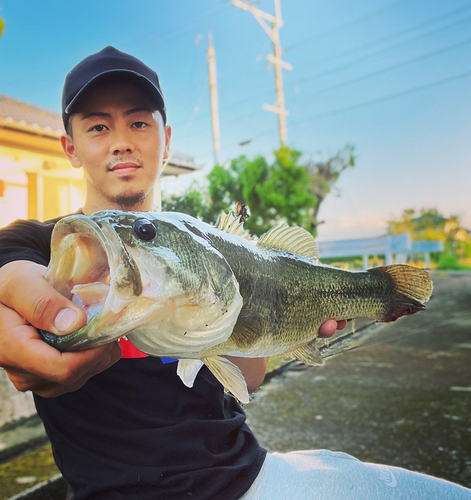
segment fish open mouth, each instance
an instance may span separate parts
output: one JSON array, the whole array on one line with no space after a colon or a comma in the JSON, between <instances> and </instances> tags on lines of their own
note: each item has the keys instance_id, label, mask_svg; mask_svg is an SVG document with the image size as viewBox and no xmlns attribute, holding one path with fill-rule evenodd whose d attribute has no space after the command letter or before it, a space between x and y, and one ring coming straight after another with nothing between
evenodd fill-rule
<instances>
[{"instance_id":1,"label":"fish open mouth","mask_svg":"<svg viewBox=\"0 0 471 500\"><path fill-rule=\"evenodd\" d=\"M65 219L56 225L52 243L51 263L45 276L49 283L53 286L63 295L74 302L86 312L88 320L99 313L103 308L108 298L110 290L112 271L110 264L112 260L109 238L105 239L100 228L90 221L75 220L71 224Z\"/></svg>"},{"instance_id":2,"label":"fish open mouth","mask_svg":"<svg viewBox=\"0 0 471 500\"><path fill-rule=\"evenodd\" d=\"M139 270L113 227L113 220L104 212L103 216L94 220L87 216L77 215L65 218L59 221L54 228L51 241L51 260L45 275L46 280L63 295L83 309L87 315L87 325L67 335L58 335L40 330L41 337L51 345L62 351L80 350L110 342L118 338L129 331L129 327L124 320L121 329L116 326L116 321L125 315L129 305L143 291Z\"/></svg>"}]
</instances>

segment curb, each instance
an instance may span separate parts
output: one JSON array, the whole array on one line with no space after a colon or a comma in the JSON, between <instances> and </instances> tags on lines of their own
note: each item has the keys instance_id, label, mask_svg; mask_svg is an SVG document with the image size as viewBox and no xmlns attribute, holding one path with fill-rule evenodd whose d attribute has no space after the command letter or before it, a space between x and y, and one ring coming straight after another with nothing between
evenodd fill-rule
<instances>
[{"instance_id":1,"label":"curb","mask_svg":"<svg viewBox=\"0 0 471 500\"><path fill-rule=\"evenodd\" d=\"M36 485L12 497L7 500L53 500L66 497L68 486L60 473L52 478Z\"/></svg>"}]
</instances>

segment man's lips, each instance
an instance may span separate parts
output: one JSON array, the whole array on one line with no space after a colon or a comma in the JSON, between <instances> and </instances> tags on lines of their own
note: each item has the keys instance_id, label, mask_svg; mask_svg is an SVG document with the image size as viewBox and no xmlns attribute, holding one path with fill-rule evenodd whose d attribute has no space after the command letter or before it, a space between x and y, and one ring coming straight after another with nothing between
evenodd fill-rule
<instances>
[{"instance_id":1,"label":"man's lips","mask_svg":"<svg viewBox=\"0 0 471 500\"><path fill-rule=\"evenodd\" d=\"M127 162L123 163L120 163L114 166L109 171L113 172L118 175L128 175L134 173L138 168L139 170L140 166L132 162Z\"/></svg>"}]
</instances>

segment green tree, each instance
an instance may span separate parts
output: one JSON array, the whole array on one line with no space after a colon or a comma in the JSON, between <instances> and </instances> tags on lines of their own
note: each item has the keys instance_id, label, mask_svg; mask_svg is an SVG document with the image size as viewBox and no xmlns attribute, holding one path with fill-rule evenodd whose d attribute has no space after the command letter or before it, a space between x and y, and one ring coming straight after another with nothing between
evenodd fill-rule
<instances>
[{"instance_id":1,"label":"green tree","mask_svg":"<svg viewBox=\"0 0 471 500\"><path fill-rule=\"evenodd\" d=\"M320 205L324 199L332 190L342 171L354 164L353 147L349 146L324 162L303 162L302 153L284 146L275 152L272 165L264 157L259 156L252 160L243 155L234 159L227 168L217 164L208 175L208 198L201 187L193 189L181 196L173 195L169 198L163 200L163 209L184 212L214 224L221 212L234 210L236 202L244 203L249 207L250 215L244 226L253 234L260 235L282 222L303 227L315 236L319 223L317 217Z\"/></svg>"},{"instance_id":2,"label":"green tree","mask_svg":"<svg viewBox=\"0 0 471 500\"><path fill-rule=\"evenodd\" d=\"M182 195L173 194L169 196L162 198L162 210L165 212L181 212L203 220L206 218L207 206L208 204L200 190L196 188L193 188Z\"/></svg>"},{"instance_id":3,"label":"green tree","mask_svg":"<svg viewBox=\"0 0 471 500\"><path fill-rule=\"evenodd\" d=\"M406 232L410 233L413 240L436 240L443 241L444 245L444 252L433 253L431 257L440 267L447 268L461 268L459 261L471 258L471 239L467 231L461 227L459 217L455 215L444 217L436 208L429 208L427 209L421 209L418 214L412 209L404 210L402 216L396 220L392 220L388 221L390 234L398 234Z\"/></svg>"},{"instance_id":4,"label":"green tree","mask_svg":"<svg viewBox=\"0 0 471 500\"><path fill-rule=\"evenodd\" d=\"M0 16L0 36L1 38L4 28L5 25L3 20Z\"/></svg>"},{"instance_id":5,"label":"green tree","mask_svg":"<svg viewBox=\"0 0 471 500\"><path fill-rule=\"evenodd\" d=\"M254 234L261 235L272 227L283 221L289 224L295 224L309 229L310 212L316 204L316 197L309 192L309 178L305 169L299 162L302 153L283 146L274 153L275 157L273 164L269 164L264 157L259 156L250 161L246 156L242 156L232 161L228 169L216 165L208 176L211 204L212 218L216 218L221 212L232 209L237 201L245 203L249 208L251 214L244 226Z\"/></svg>"},{"instance_id":6,"label":"green tree","mask_svg":"<svg viewBox=\"0 0 471 500\"><path fill-rule=\"evenodd\" d=\"M343 171L350 167L354 167L355 162L354 147L350 145L346 145L344 149L340 150L333 156L324 161L315 161L309 160L304 166L310 178L310 193L317 198L317 202L311 214L310 229L311 233L315 235L317 232L317 227L325 221L318 221L318 216L321 205L325 198L335 187L335 185ZM337 192L337 196L340 194Z\"/></svg>"}]
</instances>

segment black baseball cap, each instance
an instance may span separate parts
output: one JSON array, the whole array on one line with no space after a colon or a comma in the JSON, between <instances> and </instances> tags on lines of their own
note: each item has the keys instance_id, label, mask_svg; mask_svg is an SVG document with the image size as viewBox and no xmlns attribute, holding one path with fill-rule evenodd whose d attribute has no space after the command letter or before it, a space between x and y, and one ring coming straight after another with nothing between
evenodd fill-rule
<instances>
[{"instance_id":1,"label":"black baseball cap","mask_svg":"<svg viewBox=\"0 0 471 500\"><path fill-rule=\"evenodd\" d=\"M164 125L166 124L166 112L164 99L156 72L135 57L108 46L100 51L87 57L80 62L67 74L64 84L62 98L62 116L65 130L70 116L83 93L97 84L107 81L128 81L142 88L154 102L158 111L162 114Z\"/></svg>"}]
</instances>

